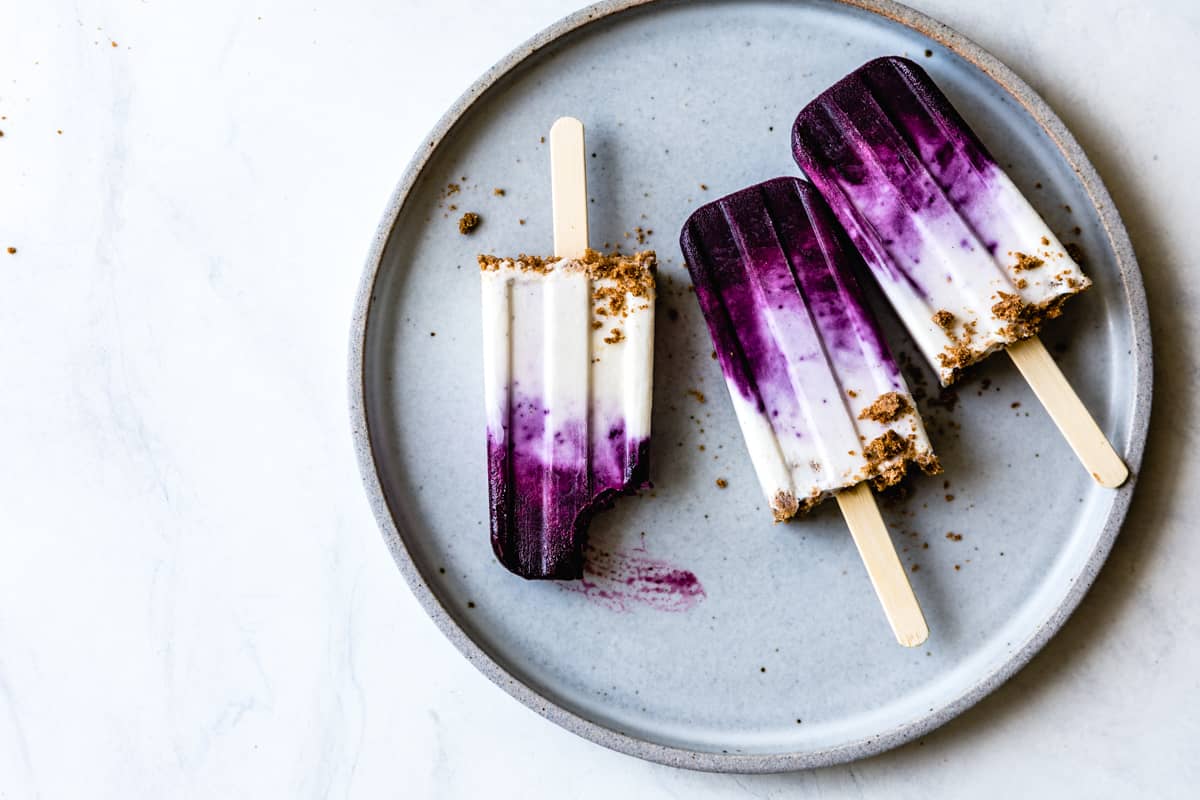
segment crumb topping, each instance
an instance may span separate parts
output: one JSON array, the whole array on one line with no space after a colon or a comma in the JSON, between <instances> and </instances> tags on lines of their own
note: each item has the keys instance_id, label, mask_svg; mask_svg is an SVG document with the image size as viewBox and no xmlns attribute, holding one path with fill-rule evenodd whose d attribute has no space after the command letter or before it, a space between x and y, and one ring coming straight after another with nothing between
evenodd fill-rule
<instances>
[{"instance_id":1,"label":"crumb topping","mask_svg":"<svg viewBox=\"0 0 1200 800\"><path fill-rule=\"evenodd\" d=\"M1016 262L1012 268L1015 272L1029 271L1043 266L1044 260L1036 256L1029 255L1021 252L1012 253L1016 259Z\"/></svg>"},{"instance_id":2,"label":"crumb topping","mask_svg":"<svg viewBox=\"0 0 1200 800\"><path fill-rule=\"evenodd\" d=\"M911 434L907 437L902 437L893 430L889 430L865 446L864 453L873 476L872 483L877 490L883 490L900 482L906 475L909 462L915 463L926 475L936 475L942 472L940 461L931 453L922 453L917 451L915 434Z\"/></svg>"},{"instance_id":3,"label":"crumb topping","mask_svg":"<svg viewBox=\"0 0 1200 800\"><path fill-rule=\"evenodd\" d=\"M892 391L880 396L859 414L858 419L863 420L872 420L884 424L891 423L903 415L912 411L912 406L907 397L901 393Z\"/></svg>"},{"instance_id":4,"label":"crumb topping","mask_svg":"<svg viewBox=\"0 0 1200 800\"><path fill-rule=\"evenodd\" d=\"M543 257L521 254L514 258L504 258L486 254L481 254L476 257L482 271L497 271L503 266L508 264L519 270L546 274L553 271L554 265L562 259L558 257Z\"/></svg>"},{"instance_id":5,"label":"crumb topping","mask_svg":"<svg viewBox=\"0 0 1200 800\"><path fill-rule=\"evenodd\" d=\"M944 309L936 311L931 320L942 329L948 332L952 329L956 319L953 313Z\"/></svg>"}]
</instances>

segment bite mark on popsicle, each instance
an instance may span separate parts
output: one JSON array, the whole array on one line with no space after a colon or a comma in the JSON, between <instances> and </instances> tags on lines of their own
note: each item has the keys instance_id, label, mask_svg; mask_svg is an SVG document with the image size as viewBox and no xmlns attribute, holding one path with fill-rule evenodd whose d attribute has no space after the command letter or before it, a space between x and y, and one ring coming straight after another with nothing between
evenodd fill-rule
<instances>
[{"instance_id":1,"label":"bite mark on popsicle","mask_svg":"<svg viewBox=\"0 0 1200 800\"><path fill-rule=\"evenodd\" d=\"M487 434L492 545L498 559L511 571L526 578L575 579L582 575L583 549L590 520L622 494L632 494L647 486L655 256L651 251L628 256L604 256L589 250L578 259L478 256L484 290L485 326L495 341L485 341L485 383L488 411Z\"/></svg>"}]
</instances>

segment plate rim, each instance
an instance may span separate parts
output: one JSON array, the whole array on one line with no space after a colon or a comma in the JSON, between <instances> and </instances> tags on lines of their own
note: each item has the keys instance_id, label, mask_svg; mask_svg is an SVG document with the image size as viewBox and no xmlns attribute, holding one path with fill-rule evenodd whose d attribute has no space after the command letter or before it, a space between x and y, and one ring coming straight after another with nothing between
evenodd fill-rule
<instances>
[{"instance_id":1,"label":"plate rim","mask_svg":"<svg viewBox=\"0 0 1200 800\"><path fill-rule=\"evenodd\" d=\"M1097 212L1113 253L1129 305L1135 393L1128 417L1129 442L1124 458L1132 474L1118 491L1092 554L1060 604L1003 664L983 677L956 698L918 718L876 735L820 750L756 754L719 753L675 747L647 741L593 722L563 707L516 678L488 654L458 624L426 582L406 548L379 478L367 417L365 354L373 294L387 244L409 195L438 146L470 108L493 87L541 49L588 26L644 6L672 4L676 0L602 0L562 18L529 38L492 66L455 100L420 144L393 191L374 234L355 299L351 326L348 378L350 422L356 456L368 500L386 544L408 586L428 616L471 664L522 704L570 732L615 751L665 765L713 772L770 773L831 766L876 755L912 740L948 722L984 698L1020 670L1058 632L1082 600L1106 560L1128 512L1147 439L1152 396L1153 360L1148 310L1142 278L1128 233L1105 185L1073 135L1046 102L1011 69L972 40L931 17L893 0L824 0L878 15L927 37L967 61L989 77L1031 115L1075 171Z\"/></svg>"}]
</instances>

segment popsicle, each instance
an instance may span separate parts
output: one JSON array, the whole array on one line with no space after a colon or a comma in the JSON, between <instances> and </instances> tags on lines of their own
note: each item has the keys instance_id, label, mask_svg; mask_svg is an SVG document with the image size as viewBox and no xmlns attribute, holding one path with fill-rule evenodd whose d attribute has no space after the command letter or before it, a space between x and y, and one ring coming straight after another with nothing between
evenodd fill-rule
<instances>
[{"instance_id":1,"label":"popsicle","mask_svg":"<svg viewBox=\"0 0 1200 800\"><path fill-rule=\"evenodd\" d=\"M1036 336L1044 321L1059 316L1065 301L1092 283L924 70L906 58L888 57L870 61L827 90L799 113L792 136L794 158L823 195L944 386L953 382L964 368L1005 347L1093 477L1104 486L1120 486L1128 471Z\"/></svg>"},{"instance_id":2,"label":"popsicle","mask_svg":"<svg viewBox=\"0 0 1200 800\"><path fill-rule=\"evenodd\" d=\"M758 479L776 521L789 519L836 495L898 640L910 646L923 642L929 632L867 484L882 488L900 481L912 463L931 475L941 470L909 391L852 272L861 259L813 186L797 178L777 178L719 199L696 210L682 227L681 246Z\"/></svg>"},{"instance_id":3,"label":"popsicle","mask_svg":"<svg viewBox=\"0 0 1200 800\"><path fill-rule=\"evenodd\" d=\"M529 579L574 579L582 576L583 549L590 520L620 495L634 492L648 483L654 317L654 252L626 256L602 256L587 248L587 203L582 124L563 117L550 130L555 257L479 257L482 279L485 393L491 538L496 557L512 572Z\"/></svg>"}]
</instances>

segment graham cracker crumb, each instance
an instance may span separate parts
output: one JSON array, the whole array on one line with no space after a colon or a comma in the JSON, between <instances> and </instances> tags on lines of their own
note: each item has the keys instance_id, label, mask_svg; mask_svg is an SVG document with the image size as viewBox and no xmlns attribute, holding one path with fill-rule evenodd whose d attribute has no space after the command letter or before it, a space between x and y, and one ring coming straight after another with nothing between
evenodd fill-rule
<instances>
[{"instance_id":1,"label":"graham cracker crumb","mask_svg":"<svg viewBox=\"0 0 1200 800\"><path fill-rule=\"evenodd\" d=\"M525 271L530 271L545 274L553 271L554 265L560 261L560 257L543 257L521 254L513 259L499 257L487 254L481 254L476 257L482 271L496 271L506 264L510 264L515 268Z\"/></svg>"},{"instance_id":2,"label":"graham cracker crumb","mask_svg":"<svg viewBox=\"0 0 1200 800\"><path fill-rule=\"evenodd\" d=\"M717 478L715 482L716 486L721 489L727 488L728 484L727 480L723 478Z\"/></svg>"},{"instance_id":3,"label":"graham cracker crumb","mask_svg":"<svg viewBox=\"0 0 1200 800\"><path fill-rule=\"evenodd\" d=\"M775 522L783 522L795 516L800 510L800 503L792 492L784 491L779 491L772 499L770 504Z\"/></svg>"},{"instance_id":4,"label":"graham cracker crumb","mask_svg":"<svg viewBox=\"0 0 1200 800\"><path fill-rule=\"evenodd\" d=\"M898 483L905 477L908 462L913 462L928 475L940 474L942 470L939 460L932 454L918 454L915 445L915 434L904 438L893 430L889 430L870 442L864 448L863 453L874 476L872 480L876 490L882 490Z\"/></svg>"},{"instance_id":5,"label":"graham cracker crumb","mask_svg":"<svg viewBox=\"0 0 1200 800\"><path fill-rule=\"evenodd\" d=\"M612 328L608 337L605 337L604 342L610 344L616 344L620 342L625 338L623 331L619 328Z\"/></svg>"},{"instance_id":6,"label":"graham cracker crumb","mask_svg":"<svg viewBox=\"0 0 1200 800\"><path fill-rule=\"evenodd\" d=\"M459 219L458 226L460 234L467 235L472 233L481 223L481 218L477 213L471 212L467 212Z\"/></svg>"},{"instance_id":7,"label":"graham cracker crumb","mask_svg":"<svg viewBox=\"0 0 1200 800\"><path fill-rule=\"evenodd\" d=\"M506 192L503 188L493 188L493 195L502 197L505 196Z\"/></svg>"},{"instance_id":8,"label":"graham cracker crumb","mask_svg":"<svg viewBox=\"0 0 1200 800\"><path fill-rule=\"evenodd\" d=\"M1041 267L1045 263L1043 259L1020 252L1013 253L1017 261L1012 267L1015 272L1019 272L1031 270ZM1043 238L1043 242L1049 243Z\"/></svg>"},{"instance_id":9,"label":"graham cracker crumb","mask_svg":"<svg viewBox=\"0 0 1200 800\"><path fill-rule=\"evenodd\" d=\"M948 332L952 329L956 319L954 314L947 310L944 309L936 311L931 320L941 328Z\"/></svg>"},{"instance_id":10,"label":"graham cracker crumb","mask_svg":"<svg viewBox=\"0 0 1200 800\"><path fill-rule=\"evenodd\" d=\"M863 420L872 420L884 424L890 423L912 410L912 406L906 396L898 392L893 391L884 394L879 397L859 414L858 419Z\"/></svg>"},{"instance_id":11,"label":"graham cracker crumb","mask_svg":"<svg viewBox=\"0 0 1200 800\"><path fill-rule=\"evenodd\" d=\"M703 404L706 402L706 398L704 394L700 391L695 389L690 389L686 392L700 403Z\"/></svg>"},{"instance_id":12,"label":"graham cracker crumb","mask_svg":"<svg viewBox=\"0 0 1200 800\"><path fill-rule=\"evenodd\" d=\"M952 532L948 532L945 537L946 539L957 542L962 540L963 536L960 534Z\"/></svg>"},{"instance_id":13,"label":"graham cracker crumb","mask_svg":"<svg viewBox=\"0 0 1200 800\"><path fill-rule=\"evenodd\" d=\"M1001 300L992 306L992 312L997 318L1012 322L1020 321L1024 312L1025 303L1018 295L1001 292L997 292Z\"/></svg>"}]
</instances>

